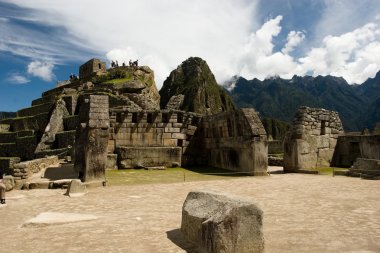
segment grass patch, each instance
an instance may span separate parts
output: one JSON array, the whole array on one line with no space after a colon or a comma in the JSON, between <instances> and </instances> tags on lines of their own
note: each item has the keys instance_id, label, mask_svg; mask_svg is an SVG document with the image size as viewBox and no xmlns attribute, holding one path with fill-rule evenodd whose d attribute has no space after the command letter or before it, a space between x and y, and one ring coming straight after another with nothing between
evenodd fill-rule
<instances>
[{"instance_id":1,"label":"grass patch","mask_svg":"<svg viewBox=\"0 0 380 253\"><path fill-rule=\"evenodd\" d=\"M106 173L107 184L111 186L118 185L125 185L148 184L158 184L175 183L184 182L201 181L214 180L227 179L245 176L248 174L236 173L231 171L219 169L211 167L192 167L190 168L169 168L165 170L149 170L139 169L117 170L107 170Z\"/></svg>"},{"instance_id":2,"label":"grass patch","mask_svg":"<svg viewBox=\"0 0 380 253\"><path fill-rule=\"evenodd\" d=\"M333 174L333 170L335 170L335 172L340 171L346 171L349 169L345 168L329 167L320 167L322 168L318 168L314 169L316 170L320 173L318 174L327 175L331 175Z\"/></svg>"},{"instance_id":3,"label":"grass patch","mask_svg":"<svg viewBox=\"0 0 380 253\"><path fill-rule=\"evenodd\" d=\"M127 78L121 78L113 79L100 83L103 84L116 84L114 85L122 84L126 82L130 81L134 78L130 77L125 77Z\"/></svg>"}]
</instances>

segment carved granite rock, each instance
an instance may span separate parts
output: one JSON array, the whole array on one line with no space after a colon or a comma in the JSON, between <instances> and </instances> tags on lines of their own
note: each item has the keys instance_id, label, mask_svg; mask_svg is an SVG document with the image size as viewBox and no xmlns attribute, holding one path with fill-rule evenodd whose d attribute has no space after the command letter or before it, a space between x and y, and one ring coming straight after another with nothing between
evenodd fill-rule
<instances>
[{"instance_id":1,"label":"carved granite rock","mask_svg":"<svg viewBox=\"0 0 380 253\"><path fill-rule=\"evenodd\" d=\"M259 252L264 252L264 239L262 227L263 211L252 202L241 200L235 197L209 191L194 191L189 193L183 205L181 231L188 240L194 243L199 247L201 251L213 253L219 252L232 253Z\"/></svg>"}]
</instances>

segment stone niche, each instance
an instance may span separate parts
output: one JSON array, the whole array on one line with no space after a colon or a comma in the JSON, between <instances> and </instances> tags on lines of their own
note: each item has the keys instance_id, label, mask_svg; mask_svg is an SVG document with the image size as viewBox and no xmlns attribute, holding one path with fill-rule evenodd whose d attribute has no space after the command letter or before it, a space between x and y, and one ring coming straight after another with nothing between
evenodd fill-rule
<instances>
[{"instance_id":1,"label":"stone niche","mask_svg":"<svg viewBox=\"0 0 380 253\"><path fill-rule=\"evenodd\" d=\"M98 59L92 59L80 66L79 71L79 78L87 78L92 76L95 75L101 74L106 72L106 63L101 61Z\"/></svg>"},{"instance_id":2,"label":"stone niche","mask_svg":"<svg viewBox=\"0 0 380 253\"><path fill-rule=\"evenodd\" d=\"M343 134L343 129L341 121L337 112L318 108L301 107L296 114L291 127L285 136L284 147L284 171L291 172L295 172L299 170L303 170L314 169L318 167L326 167L330 166L333 157L334 151L337 141L339 135Z\"/></svg>"}]
</instances>

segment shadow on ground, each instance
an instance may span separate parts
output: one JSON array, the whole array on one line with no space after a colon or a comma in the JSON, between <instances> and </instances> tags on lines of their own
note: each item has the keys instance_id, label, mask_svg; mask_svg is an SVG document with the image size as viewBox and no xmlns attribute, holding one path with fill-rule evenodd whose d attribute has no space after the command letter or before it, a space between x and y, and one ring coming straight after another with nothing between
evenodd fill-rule
<instances>
[{"instance_id":1,"label":"shadow on ground","mask_svg":"<svg viewBox=\"0 0 380 253\"><path fill-rule=\"evenodd\" d=\"M227 170L213 167L207 166L193 166L191 167L185 167L184 169L189 171L205 175L212 175L224 177L240 177L249 176L251 175L247 172L242 172Z\"/></svg>"},{"instance_id":2,"label":"shadow on ground","mask_svg":"<svg viewBox=\"0 0 380 253\"><path fill-rule=\"evenodd\" d=\"M184 237L180 229L175 229L166 232L167 234L167 238L170 240L179 247L184 250L188 253L200 253L199 249L193 244L184 238Z\"/></svg>"},{"instance_id":3,"label":"shadow on ground","mask_svg":"<svg viewBox=\"0 0 380 253\"><path fill-rule=\"evenodd\" d=\"M75 173L73 164L63 164L59 167L50 167L46 169L44 174L44 178L51 180L70 179L77 179L78 177L77 173Z\"/></svg>"}]
</instances>

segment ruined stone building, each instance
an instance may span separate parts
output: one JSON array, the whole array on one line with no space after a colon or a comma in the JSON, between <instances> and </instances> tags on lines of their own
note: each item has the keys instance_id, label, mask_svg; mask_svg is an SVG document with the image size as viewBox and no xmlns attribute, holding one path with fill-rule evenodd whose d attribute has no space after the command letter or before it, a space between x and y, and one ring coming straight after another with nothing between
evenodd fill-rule
<instances>
[{"instance_id":1,"label":"ruined stone building","mask_svg":"<svg viewBox=\"0 0 380 253\"><path fill-rule=\"evenodd\" d=\"M170 167L192 165L208 165L235 171L245 172L252 175L266 175L267 167L267 146L265 129L254 109L242 109L225 111L218 101L218 110L211 109L207 110L220 112L206 115L189 111L178 110L185 99L187 94L173 94L166 107L160 108L160 97L154 81L154 73L149 67L123 66L105 70L105 63L95 58L80 66L79 79L71 79L50 90L43 93L41 98L32 101L32 106L18 111L17 117L0 120L0 165L17 181L22 182L32 173L23 168L23 174L13 166L20 162L53 155L61 157L70 156L75 163L75 169L81 179L87 181L104 177L104 168L117 168L122 169L161 166Z\"/></svg>"},{"instance_id":2,"label":"ruined stone building","mask_svg":"<svg viewBox=\"0 0 380 253\"><path fill-rule=\"evenodd\" d=\"M285 137L284 146L284 170L288 172L295 171L302 169L310 169L318 167L329 167L332 159L339 134L343 134L343 129L341 121L337 112L329 111L324 109L316 108L301 107L296 114L290 130Z\"/></svg>"},{"instance_id":3,"label":"ruined stone building","mask_svg":"<svg viewBox=\"0 0 380 253\"><path fill-rule=\"evenodd\" d=\"M362 174L376 176L380 176L380 125L379 123L373 132L366 131L362 133L344 133L338 113L336 112L318 108L301 107L296 114L290 130L285 137L284 146L284 171L289 172L296 172L302 170L308 170L323 167L344 167L351 168L349 174Z\"/></svg>"}]
</instances>

